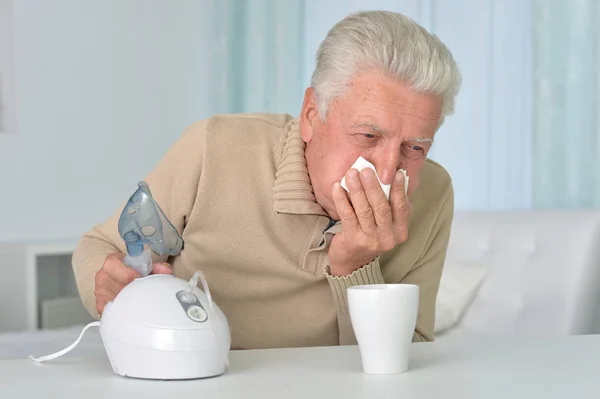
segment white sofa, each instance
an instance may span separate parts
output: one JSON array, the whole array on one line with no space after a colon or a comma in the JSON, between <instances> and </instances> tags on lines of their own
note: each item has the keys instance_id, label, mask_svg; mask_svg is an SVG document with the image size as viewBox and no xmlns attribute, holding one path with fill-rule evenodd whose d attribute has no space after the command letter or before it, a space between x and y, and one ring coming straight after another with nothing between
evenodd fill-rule
<instances>
[{"instance_id":1,"label":"white sofa","mask_svg":"<svg viewBox=\"0 0 600 399\"><path fill-rule=\"evenodd\" d=\"M498 335L566 335L600 333L600 210L587 210L519 211L482 211L456 212L439 296L436 329L441 330L442 318L450 313L450 319L446 318L443 330L436 333L437 339L485 334Z\"/></svg>"}]
</instances>

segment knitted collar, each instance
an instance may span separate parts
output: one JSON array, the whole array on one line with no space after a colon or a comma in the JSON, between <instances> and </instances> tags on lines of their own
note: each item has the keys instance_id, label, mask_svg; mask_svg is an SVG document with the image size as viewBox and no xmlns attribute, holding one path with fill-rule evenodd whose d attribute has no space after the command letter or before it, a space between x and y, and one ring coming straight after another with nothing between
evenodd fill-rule
<instances>
[{"instance_id":1,"label":"knitted collar","mask_svg":"<svg viewBox=\"0 0 600 399\"><path fill-rule=\"evenodd\" d=\"M277 161L276 170L276 179L273 188L274 207L277 212L293 214L312 214L328 216L325 211L316 201L308 171L305 155L305 143L300 134L299 118L294 118L289 121L286 126L286 133L283 139L283 149Z\"/></svg>"}]
</instances>

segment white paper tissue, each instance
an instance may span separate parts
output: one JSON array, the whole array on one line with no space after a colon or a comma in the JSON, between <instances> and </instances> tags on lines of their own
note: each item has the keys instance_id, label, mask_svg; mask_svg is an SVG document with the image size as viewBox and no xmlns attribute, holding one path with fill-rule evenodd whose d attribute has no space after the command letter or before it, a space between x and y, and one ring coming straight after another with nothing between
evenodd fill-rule
<instances>
[{"instance_id":1,"label":"white paper tissue","mask_svg":"<svg viewBox=\"0 0 600 399\"><path fill-rule=\"evenodd\" d=\"M360 172L363 168L369 168L373 170L385 194L387 199L389 200L389 196L391 185L382 184L377 173L375 168L373 164L372 164L366 160L361 156L360 156L351 167L356 169ZM405 193L407 193L408 188L409 178L406 173L405 169L398 169L404 174L405 180ZM345 175L341 182L341 186L348 191L349 191L346 184L345 179Z\"/></svg>"}]
</instances>

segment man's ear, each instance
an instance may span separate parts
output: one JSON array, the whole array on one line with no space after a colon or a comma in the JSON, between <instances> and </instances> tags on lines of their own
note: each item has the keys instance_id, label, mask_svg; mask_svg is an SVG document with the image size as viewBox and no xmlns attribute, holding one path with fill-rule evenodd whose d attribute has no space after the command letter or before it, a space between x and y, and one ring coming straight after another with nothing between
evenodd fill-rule
<instances>
[{"instance_id":1,"label":"man's ear","mask_svg":"<svg viewBox=\"0 0 600 399\"><path fill-rule=\"evenodd\" d=\"M305 90L304 100L300 116L300 131L302 139L307 143L311 141L313 136L314 127L317 120L315 119L319 118L317 105L316 102L314 90L311 86Z\"/></svg>"}]
</instances>

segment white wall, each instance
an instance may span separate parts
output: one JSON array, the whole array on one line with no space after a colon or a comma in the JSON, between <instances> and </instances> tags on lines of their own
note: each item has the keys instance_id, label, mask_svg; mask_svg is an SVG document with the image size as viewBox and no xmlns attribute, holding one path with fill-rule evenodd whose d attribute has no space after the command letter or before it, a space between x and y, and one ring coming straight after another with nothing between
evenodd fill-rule
<instances>
[{"instance_id":1,"label":"white wall","mask_svg":"<svg viewBox=\"0 0 600 399\"><path fill-rule=\"evenodd\" d=\"M346 14L364 9L384 9L403 13L414 19L436 35L449 46L463 74L464 84L457 100L456 112L445 124L437 134L431 157L442 164L454 178L456 209L504 209L527 208L531 207L531 138L530 113L531 85L530 0L337 0L306 0L305 29L307 40L305 44L305 84L309 83L316 51L320 42L332 25Z\"/></svg>"},{"instance_id":2,"label":"white wall","mask_svg":"<svg viewBox=\"0 0 600 399\"><path fill-rule=\"evenodd\" d=\"M14 2L15 59L18 134L0 136L0 241L62 239L73 239L110 213L135 190L136 186L187 124L207 115L209 97L198 94L205 83L208 58L203 56L202 48L211 37L205 33L208 16L200 0L179 0L175 2L159 0L106 0L100 1L58 0L48 1L20 0Z\"/></svg>"}]
</instances>

